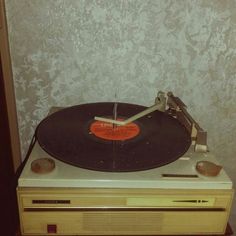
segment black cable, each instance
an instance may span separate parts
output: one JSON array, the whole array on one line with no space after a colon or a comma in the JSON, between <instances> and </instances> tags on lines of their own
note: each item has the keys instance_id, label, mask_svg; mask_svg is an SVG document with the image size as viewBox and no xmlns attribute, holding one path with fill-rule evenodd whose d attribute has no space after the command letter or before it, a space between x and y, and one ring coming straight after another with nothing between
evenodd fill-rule
<instances>
[{"instance_id":1,"label":"black cable","mask_svg":"<svg viewBox=\"0 0 236 236\"><path fill-rule=\"evenodd\" d=\"M18 177L19 179L21 172L22 174L22 171L28 160L33 148L35 144L37 139L36 140L36 136L35 133L34 133L32 138L27 152L25 157L23 161L18 168L15 175L16 179L16 184L17 186Z\"/></svg>"}]
</instances>

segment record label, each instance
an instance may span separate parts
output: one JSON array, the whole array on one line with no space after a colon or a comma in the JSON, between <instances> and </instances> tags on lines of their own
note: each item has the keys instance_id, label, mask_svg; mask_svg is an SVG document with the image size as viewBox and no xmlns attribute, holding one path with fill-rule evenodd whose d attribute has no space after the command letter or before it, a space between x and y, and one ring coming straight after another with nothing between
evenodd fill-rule
<instances>
[{"instance_id":1,"label":"record label","mask_svg":"<svg viewBox=\"0 0 236 236\"><path fill-rule=\"evenodd\" d=\"M122 141L127 140L133 138L139 134L140 130L140 129L138 125L134 123L130 123L126 125L122 126L118 126L111 123L109 123L101 121L96 121L92 123L90 127L90 132L96 136L97 137L107 140ZM117 119L120 120L122 119Z\"/></svg>"}]
</instances>

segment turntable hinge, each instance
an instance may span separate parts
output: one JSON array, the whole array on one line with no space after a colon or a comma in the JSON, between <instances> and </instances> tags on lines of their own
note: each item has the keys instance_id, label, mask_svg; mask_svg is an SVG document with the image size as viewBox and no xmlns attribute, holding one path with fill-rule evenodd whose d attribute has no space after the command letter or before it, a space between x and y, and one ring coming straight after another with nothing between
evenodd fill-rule
<instances>
[{"instance_id":1,"label":"turntable hinge","mask_svg":"<svg viewBox=\"0 0 236 236\"><path fill-rule=\"evenodd\" d=\"M168 98L167 100L167 104L169 107L169 111L173 114L174 111L174 116L183 124L191 135L192 141L195 146L195 151L198 152L206 152L208 151L207 144L207 132L203 130L187 111L187 107L179 98L174 96L172 92L168 92L167 94Z\"/></svg>"}]
</instances>

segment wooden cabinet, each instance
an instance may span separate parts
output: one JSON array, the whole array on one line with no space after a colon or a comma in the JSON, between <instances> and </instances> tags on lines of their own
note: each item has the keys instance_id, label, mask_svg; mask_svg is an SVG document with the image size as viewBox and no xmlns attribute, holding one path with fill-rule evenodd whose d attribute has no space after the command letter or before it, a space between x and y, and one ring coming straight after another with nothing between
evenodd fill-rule
<instances>
[{"instance_id":1,"label":"wooden cabinet","mask_svg":"<svg viewBox=\"0 0 236 236\"><path fill-rule=\"evenodd\" d=\"M230 212L233 190L171 190L149 189L87 189L57 188L53 189L41 188L18 188L18 198L22 235L131 235L175 235L194 234L198 235L217 234L224 234Z\"/></svg>"},{"instance_id":2,"label":"wooden cabinet","mask_svg":"<svg viewBox=\"0 0 236 236\"><path fill-rule=\"evenodd\" d=\"M12 155L13 166L15 173L21 162L21 157L19 137L18 126L16 111L16 104L14 90L14 85L13 80L11 63L8 36L5 9L4 1L0 0L0 58L2 70L2 76L1 78L3 86L0 92L4 94L6 106L6 114L8 121L9 125L10 143Z\"/></svg>"},{"instance_id":3,"label":"wooden cabinet","mask_svg":"<svg viewBox=\"0 0 236 236\"><path fill-rule=\"evenodd\" d=\"M0 215L1 217L1 235L14 235L18 226L17 202L16 199L16 180L15 173L20 163L20 149L18 133L15 102L11 68L7 34L7 29L4 5L4 1L0 0L0 141L0 193L1 211Z\"/></svg>"}]
</instances>

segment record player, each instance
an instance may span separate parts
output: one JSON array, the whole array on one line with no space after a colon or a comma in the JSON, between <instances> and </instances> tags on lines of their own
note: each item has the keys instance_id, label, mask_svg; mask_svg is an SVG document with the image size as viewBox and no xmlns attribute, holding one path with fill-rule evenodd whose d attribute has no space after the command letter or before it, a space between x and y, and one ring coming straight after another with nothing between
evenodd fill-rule
<instances>
[{"instance_id":1,"label":"record player","mask_svg":"<svg viewBox=\"0 0 236 236\"><path fill-rule=\"evenodd\" d=\"M188 112L185 104L171 92L165 93L159 92L153 106L148 108L134 104L118 103L97 103L83 104L66 108L53 108L50 114L38 125L32 149L18 181L17 192L22 235L216 235L224 234L230 212L233 193L232 182L207 147L207 134L192 117Z\"/></svg>"}]
</instances>

